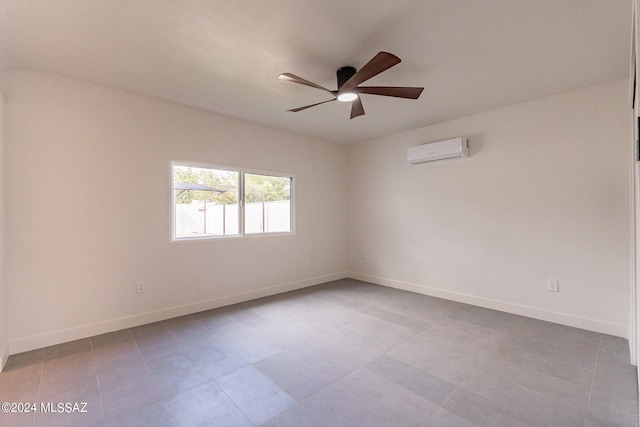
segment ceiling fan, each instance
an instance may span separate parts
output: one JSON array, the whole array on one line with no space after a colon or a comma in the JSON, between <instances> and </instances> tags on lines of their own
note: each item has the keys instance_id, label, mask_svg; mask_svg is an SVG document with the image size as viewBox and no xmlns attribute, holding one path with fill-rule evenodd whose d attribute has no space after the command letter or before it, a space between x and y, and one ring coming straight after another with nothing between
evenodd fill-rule
<instances>
[{"instance_id":1,"label":"ceiling fan","mask_svg":"<svg viewBox=\"0 0 640 427\"><path fill-rule=\"evenodd\" d=\"M364 82L401 62L400 58L388 52L379 52L358 71L352 66L343 67L337 70L337 90L330 90L294 75L290 73L282 73L278 78L282 80L294 82L322 90L331 94L333 99L292 109L286 111L296 112L332 101L352 102L351 114L350 119L360 116L365 114L359 94L366 94L387 96L410 99L417 99L425 88L419 87L360 86Z\"/></svg>"}]
</instances>

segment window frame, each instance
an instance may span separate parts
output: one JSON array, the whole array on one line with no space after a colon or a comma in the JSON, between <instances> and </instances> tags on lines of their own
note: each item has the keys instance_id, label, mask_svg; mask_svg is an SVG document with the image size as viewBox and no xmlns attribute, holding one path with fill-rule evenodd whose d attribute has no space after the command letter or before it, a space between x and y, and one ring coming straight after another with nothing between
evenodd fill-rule
<instances>
[{"instance_id":1,"label":"window frame","mask_svg":"<svg viewBox=\"0 0 640 427\"><path fill-rule=\"evenodd\" d=\"M240 196L242 199L241 217L242 237L250 238L270 236L295 235L295 215L294 200L295 176L292 174L254 169L245 168L241 170L241 183L242 190ZM258 175L263 175L273 177L286 178L290 179L289 199L290 205L290 231L265 232L253 233L247 233L245 229L245 214L246 210L245 203L246 198L245 189L245 174Z\"/></svg>"},{"instance_id":2,"label":"window frame","mask_svg":"<svg viewBox=\"0 0 640 427\"><path fill-rule=\"evenodd\" d=\"M171 218L170 234L171 242L181 242L210 241L234 239L251 238L286 236L291 236L296 234L296 218L295 197L296 178L294 174L281 172L277 172L266 170L219 165L199 162L187 161L171 160L169 166ZM190 167L204 169L209 169L233 172L238 173L238 233L230 235L207 235L185 236L176 236L176 198L174 188L174 166ZM290 205L290 231L246 233L245 228L245 174L261 175L286 178L290 179L289 199Z\"/></svg>"}]
</instances>

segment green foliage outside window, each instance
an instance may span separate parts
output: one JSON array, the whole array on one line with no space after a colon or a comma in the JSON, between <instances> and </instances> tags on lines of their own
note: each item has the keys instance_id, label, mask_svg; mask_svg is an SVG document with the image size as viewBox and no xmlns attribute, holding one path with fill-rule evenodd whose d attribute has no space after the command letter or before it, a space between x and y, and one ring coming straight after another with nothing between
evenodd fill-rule
<instances>
[{"instance_id":1,"label":"green foliage outside window","mask_svg":"<svg viewBox=\"0 0 640 427\"><path fill-rule=\"evenodd\" d=\"M204 200L222 204L234 204L238 202L238 173L234 171L217 170L194 167L178 166L174 166L174 183L185 183L198 184L206 186L216 190L201 191L197 190L185 190L176 196L176 203L183 204L189 204L195 200L204 201Z\"/></svg>"},{"instance_id":2,"label":"green foliage outside window","mask_svg":"<svg viewBox=\"0 0 640 427\"><path fill-rule=\"evenodd\" d=\"M258 202L266 202L290 200L290 184L291 179L288 177L282 177L252 174L245 174L245 198L247 203Z\"/></svg>"}]
</instances>

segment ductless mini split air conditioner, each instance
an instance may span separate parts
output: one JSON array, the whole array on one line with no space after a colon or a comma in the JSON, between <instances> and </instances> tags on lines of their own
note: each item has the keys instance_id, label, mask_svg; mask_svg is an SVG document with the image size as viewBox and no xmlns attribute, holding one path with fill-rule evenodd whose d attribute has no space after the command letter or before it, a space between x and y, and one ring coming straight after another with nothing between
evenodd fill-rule
<instances>
[{"instance_id":1,"label":"ductless mini split air conditioner","mask_svg":"<svg viewBox=\"0 0 640 427\"><path fill-rule=\"evenodd\" d=\"M468 139L460 137L407 148L407 161L413 164L418 163L428 162L441 160L445 160L469 157Z\"/></svg>"}]
</instances>

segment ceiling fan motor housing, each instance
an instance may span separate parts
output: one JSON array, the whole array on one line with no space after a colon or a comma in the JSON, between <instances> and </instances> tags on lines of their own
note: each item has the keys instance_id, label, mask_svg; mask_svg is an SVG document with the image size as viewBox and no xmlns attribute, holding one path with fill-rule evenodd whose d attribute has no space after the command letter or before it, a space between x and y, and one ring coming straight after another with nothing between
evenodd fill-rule
<instances>
[{"instance_id":1,"label":"ceiling fan motor housing","mask_svg":"<svg viewBox=\"0 0 640 427\"><path fill-rule=\"evenodd\" d=\"M337 76L338 90L356 73L356 68L350 66L346 66L338 69L336 73Z\"/></svg>"}]
</instances>

